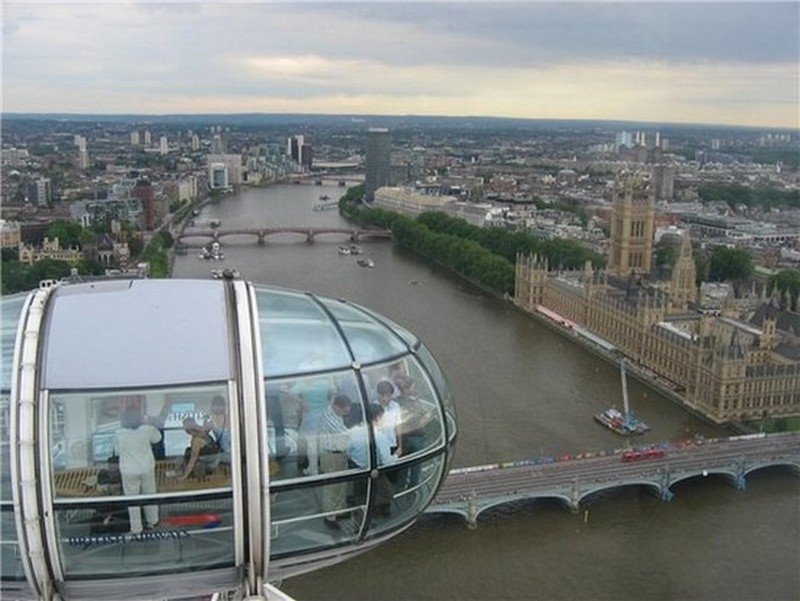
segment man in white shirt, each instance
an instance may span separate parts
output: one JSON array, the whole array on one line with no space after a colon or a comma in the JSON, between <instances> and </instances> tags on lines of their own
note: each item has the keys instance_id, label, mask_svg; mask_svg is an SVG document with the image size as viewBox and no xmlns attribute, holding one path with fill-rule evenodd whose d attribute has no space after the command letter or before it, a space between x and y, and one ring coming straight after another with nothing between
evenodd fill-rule
<instances>
[{"instance_id":1,"label":"man in white shirt","mask_svg":"<svg viewBox=\"0 0 800 601\"><path fill-rule=\"evenodd\" d=\"M121 428L115 434L115 451L119 458L119 467L124 495L152 494L156 492L155 461L151 445L159 442L162 436L158 429L143 422L140 410L129 406L123 412L121 418ZM137 535L143 531L141 510L139 506L128 506L131 534ZM147 505L144 509L147 530L153 529L159 522L158 505Z\"/></svg>"}]
</instances>

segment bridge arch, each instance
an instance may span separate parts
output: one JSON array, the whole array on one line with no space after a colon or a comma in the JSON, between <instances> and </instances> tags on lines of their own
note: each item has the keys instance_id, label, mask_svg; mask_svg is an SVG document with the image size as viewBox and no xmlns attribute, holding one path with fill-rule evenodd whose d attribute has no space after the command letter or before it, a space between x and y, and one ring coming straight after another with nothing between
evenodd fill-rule
<instances>
[{"instance_id":1,"label":"bridge arch","mask_svg":"<svg viewBox=\"0 0 800 601\"><path fill-rule=\"evenodd\" d=\"M582 491L578 499L578 505L584 504L590 497L595 496L607 491L628 488L643 488L650 491L656 496L660 498L664 498L664 487L660 484L651 480L641 479L643 480L635 480L622 483L600 483L594 487L590 487Z\"/></svg>"},{"instance_id":2,"label":"bridge arch","mask_svg":"<svg viewBox=\"0 0 800 601\"><path fill-rule=\"evenodd\" d=\"M682 482L697 479L701 479L716 476L720 476L729 481L735 486L736 486L739 475L735 471L728 469L719 469L698 470L681 473L680 475L670 480L670 487Z\"/></svg>"},{"instance_id":3,"label":"bridge arch","mask_svg":"<svg viewBox=\"0 0 800 601\"><path fill-rule=\"evenodd\" d=\"M747 475L772 468L787 469L793 472L800 477L800 462L796 462L783 458L774 460L746 467L744 471L745 475Z\"/></svg>"}]
</instances>

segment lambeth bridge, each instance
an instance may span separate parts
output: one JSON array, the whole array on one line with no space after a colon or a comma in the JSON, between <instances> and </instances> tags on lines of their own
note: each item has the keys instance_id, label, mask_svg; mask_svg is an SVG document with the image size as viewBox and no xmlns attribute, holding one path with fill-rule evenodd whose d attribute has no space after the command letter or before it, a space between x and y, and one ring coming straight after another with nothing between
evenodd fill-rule
<instances>
[{"instance_id":1,"label":"lambeth bridge","mask_svg":"<svg viewBox=\"0 0 800 601\"><path fill-rule=\"evenodd\" d=\"M684 480L718 475L727 478L737 489L745 490L747 474L769 467L785 467L800 475L800 435L791 433L766 435L762 433L720 439L687 441L651 447L633 453L621 451L572 457L546 458L452 470L427 512L456 514L464 518L469 526L474 528L481 513L499 505L524 500L547 498L561 500L571 511L578 511L582 502L597 493L624 486L643 486L667 502L673 498L672 486Z\"/></svg>"},{"instance_id":2,"label":"lambeth bridge","mask_svg":"<svg viewBox=\"0 0 800 601\"><path fill-rule=\"evenodd\" d=\"M254 237L260 245L265 244L266 238L270 236L288 235L297 235L307 242L312 244L318 236L329 235L339 238L343 236L354 242L364 238L392 238L391 230L370 228L318 227L295 226L240 228L230 229L213 228L201 230L187 230L175 236L176 241L185 244L195 239L205 242L217 242L226 237Z\"/></svg>"}]
</instances>

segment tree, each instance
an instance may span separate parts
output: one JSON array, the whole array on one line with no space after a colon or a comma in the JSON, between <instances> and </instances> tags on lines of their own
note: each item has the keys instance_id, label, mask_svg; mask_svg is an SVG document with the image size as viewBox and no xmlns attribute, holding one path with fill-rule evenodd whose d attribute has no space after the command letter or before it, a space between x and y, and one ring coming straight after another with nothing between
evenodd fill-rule
<instances>
[{"instance_id":1,"label":"tree","mask_svg":"<svg viewBox=\"0 0 800 601\"><path fill-rule=\"evenodd\" d=\"M655 250L655 264L657 268L672 268L675 264L679 255L679 247L675 244L671 242L664 242L658 244Z\"/></svg>"},{"instance_id":2,"label":"tree","mask_svg":"<svg viewBox=\"0 0 800 601\"><path fill-rule=\"evenodd\" d=\"M67 262L50 259L43 259L30 266L18 261L11 261L3 264L2 293L6 294L35 289L41 280L48 279L60 279L69 275L71 270L71 265Z\"/></svg>"},{"instance_id":3,"label":"tree","mask_svg":"<svg viewBox=\"0 0 800 601\"><path fill-rule=\"evenodd\" d=\"M65 248L73 246L81 247L81 236L82 228L80 224L72 221L58 220L49 225L45 235L50 239L58 238L61 246Z\"/></svg>"},{"instance_id":4,"label":"tree","mask_svg":"<svg viewBox=\"0 0 800 601\"><path fill-rule=\"evenodd\" d=\"M733 283L734 289L737 293L742 284L752 275L754 268L752 256L747 250L743 249L723 247L717 247L713 252L709 264L709 281L729 281Z\"/></svg>"}]
</instances>

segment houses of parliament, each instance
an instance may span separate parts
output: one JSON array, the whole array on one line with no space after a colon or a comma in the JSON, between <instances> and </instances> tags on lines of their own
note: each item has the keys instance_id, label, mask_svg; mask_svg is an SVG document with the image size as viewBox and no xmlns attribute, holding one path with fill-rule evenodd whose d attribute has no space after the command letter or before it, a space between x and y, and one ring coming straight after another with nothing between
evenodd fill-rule
<instances>
[{"instance_id":1,"label":"houses of parliament","mask_svg":"<svg viewBox=\"0 0 800 601\"><path fill-rule=\"evenodd\" d=\"M562 271L536 255L517 256L514 303L526 312L551 311L610 343L632 363L669 382L671 388L682 396L684 404L718 423L800 416L800 316L781 309L775 301L762 295L756 307L747 309L731 297L724 301L718 311L701 311L691 240L687 230L680 236L680 251L670 273L658 278L654 272L655 196L650 178L641 174L626 174L616 180L613 193L613 212L607 268L595 270L589 262L583 270Z\"/></svg>"}]
</instances>

